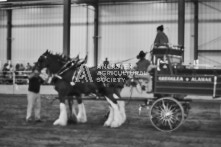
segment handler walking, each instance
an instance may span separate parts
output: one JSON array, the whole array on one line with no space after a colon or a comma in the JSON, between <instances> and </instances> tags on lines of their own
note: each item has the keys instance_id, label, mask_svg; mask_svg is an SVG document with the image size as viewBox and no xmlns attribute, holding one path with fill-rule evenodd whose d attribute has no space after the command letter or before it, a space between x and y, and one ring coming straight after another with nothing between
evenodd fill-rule
<instances>
[{"instance_id":1,"label":"handler walking","mask_svg":"<svg viewBox=\"0 0 221 147\"><path fill-rule=\"evenodd\" d=\"M40 75L39 71L37 69L33 69L33 71L29 77L29 83L27 97L28 104L27 106L27 110L26 121L29 122L32 120L32 112L34 108L34 117L36 122L41 122L40 112L41 110L41 103L40 90L40 86L43 82L43 80L45 76L42 74Z\"/></svg>"}]
</instances>

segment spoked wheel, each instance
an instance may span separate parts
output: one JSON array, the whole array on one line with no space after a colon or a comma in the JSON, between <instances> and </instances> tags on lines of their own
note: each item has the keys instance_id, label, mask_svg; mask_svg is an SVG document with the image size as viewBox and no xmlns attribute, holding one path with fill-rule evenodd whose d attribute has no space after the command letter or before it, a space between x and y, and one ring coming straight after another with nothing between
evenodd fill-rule
<instances>
[{"instance_id":1,"label":"spoked wheel","mask_svg":"<svg viewBox=\"0 0 221 147\"><path fill-rule=\"evenodd\" d=\"M184 120L184 110L180 102L173 98L167 97L163 98L161 98L155 101L152 105L150 109L150 120L153 126L157 129L164 132L170 132L175 130L180 127Z\"/></svg>"}]
</instances>

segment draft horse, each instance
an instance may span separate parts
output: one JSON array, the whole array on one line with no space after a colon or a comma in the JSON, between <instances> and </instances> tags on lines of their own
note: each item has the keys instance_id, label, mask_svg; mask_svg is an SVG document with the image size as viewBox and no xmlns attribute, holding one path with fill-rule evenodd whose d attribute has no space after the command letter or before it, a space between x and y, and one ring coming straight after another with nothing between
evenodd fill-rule
<instances>
[{"instance_id":1,"label":"draft horse","mask_svg":"<svg viewBox=\"0 0 221 147\"><path fill-rule=\"evenodd\" d=\"M80 60L78 55L76 58L71 59L62 55L58 54L54 54L47 50L47 51L40 56L36 64L40 72L43 68L47 68L49 72L54 75L53 82L55 90L58 92L58 98L60 102L60 113L59 117L53 124L55 125L66 126L68 121L69 120L73 119L77 121L77 123L83 123L87 122L86 110L84 104L82 100L82 94L87 95L91 94L95 94L100 96L104 96L109 104L109 109L110 109L108 117L104 124L104 126L113 128L121 126L125 122L126 118L125 109L125 105L123 101L117 101L120 97L120 93L123 87L124 87L124 83L127 78L127 76L121 73L123 72L121 68L117 68L117 72L121 74L112 74L107 75L106 79L115 78L116 82L113 80L108 82L103 80L97 80L104 78L103 72L110 69L103 69L95 67L88 68L85 64L87 57L83 60ZM82 69L88 69L90 76L90 81L86 79L85 75L82 76ZM73 102L73 95L76 99L78 104L78 115L76 113ZM68 99L70 114L68 118L65 102Z\"/></svg>"}]
</instances>

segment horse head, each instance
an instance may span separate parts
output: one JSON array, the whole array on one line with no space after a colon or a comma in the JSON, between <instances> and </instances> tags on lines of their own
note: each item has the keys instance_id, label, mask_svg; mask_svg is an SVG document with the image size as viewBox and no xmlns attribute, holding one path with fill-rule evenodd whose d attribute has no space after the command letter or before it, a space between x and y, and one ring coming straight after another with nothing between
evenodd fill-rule
<instances>
[{"instance_id":1,"label":"horse head","mask_svg":"<svg viewBox=\"0 0 221 147\"><path fill-rule=\"evenodd\" d=\"M47 50L47 51L42 54L39 58L36 65L38 69L38 70L42 70L43 68L47 68L50 72L51 73L57 73L70 58L61 54L55 54Z\"/></svg>"},{"instance_id":2,"label":"horse head","mask_svg":"<svg viewBox=\"0 0 221 147\"><path fill-rule=\"evenodd\" d=\"M49 63L49 55L51 54L48 50L42 54L38 59L37 64L36 62L36 67L38 70L42 70L43 68L47 68L47 67Z\"/></svg>"}]
</instances>

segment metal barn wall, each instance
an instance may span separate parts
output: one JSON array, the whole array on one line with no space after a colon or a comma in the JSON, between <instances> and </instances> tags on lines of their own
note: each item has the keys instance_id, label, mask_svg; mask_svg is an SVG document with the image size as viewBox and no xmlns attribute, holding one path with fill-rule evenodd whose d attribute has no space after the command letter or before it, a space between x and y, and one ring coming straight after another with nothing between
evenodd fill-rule
<instances>
[{"instance_id":1,"label":"metal barn wall","mask_svg":"<svg viewBox=\"0 0 221 147\"><path fill-rule=\"evenodd\" d=\"M140 50L143 50L149 52L152 48L153 43L156 35L156 30L157 26L163 24L165 28L165 32L168 36L170 43L177 45L178 39L178 4L176 3L149 2L148 2L146 3L136 3L108 5L101 5L100 8L101 27L100 32L100 39L99 62L103 61L107 57L114 62L121 60L127 59L132 57L136 57ZM185 46L187 49L189 45L185 44Z\"/></svg>"},{"instance_id":2,"label":"metal barn wall","mask_svg":"<svg viewBox=\"0 0 221 147\"><path fill-rule=\"evenodd\" d=\"M12 60L15 62L28 62L26 61L32 62L37 61L38 57L44 52L48 49L55 52L62 52L62 26L63 18L62 20L63 14L62 7L49 8L33 7L34 8L20 9L16 9L12 10L12 34L13 38L12 45Z\"/></svg>"},{"instance_id":3,"label":"metal barn wall","mask_svg":"<svg viewBox=\"0 0 221 147\"><path fill-rule=\"evenodd\" d=\"M163 24L165 28L165 33L168 35L170 43L176 45L178 41L178 4L153 1L153 2L117 4L103 4L99 6L100 25L99 44L99 61L100 63L107 57L114 62L130 58L136 56L140 50L150 51L156 34L156 27ZM59 6L41 7L37 7L13 9L12 12L12 59L14 63L21 62L32 62L36 61L40 54L44 52L47 49L56 52L62 52L63 18L63 7ZM221 2L214 2L211 0L211 2L199 2L199 62L205 64L220 64L220 58L221 52L220 45L221 27L220 23L221 17ZM86 6L80 5L72 5L71 13L71 49L70 53L72 58L78 54L83 58L88 50L89 56L89 65L93 65L94 51L93 37L94 31L94 11L92 7L87 8ZM194 7L193 3L186 2L185 9L186 20L185 27L185 64L193 63L194 43ZM0 39L1 47L0 60L6 60L6 11L0 11ZM130 62L137 62L134 60Z\"/></svg>"},{"instance_id":4,"label":"metal barn wall","mask_svg":"<svg viewBox=\"0 0 221 147\"><path fill-rule=\"evenodd\" d=\"M1 71L3 64L6 62L7 58L7 24L6 26L7 22L7 18L6 11L0 10L0 69Z\"/></svg>"},{"instance_id":5,"label":"metal barn wall","mask_svg":"<svg viewBox=\"0 0 221 147\"><path fill-rule=\"evenodd\" d=\"M62 53L63 33L63 6L53 6L49 7L36 7L20 9L13 9L12 20L13 25L12 28L12 34L13 38L12 45L12 59L14 64L19 62L22 63L31 62L35 62L40 55L47 49L54 52ZM72 6L71 11L71 43L70 54L72 58L78 54L83 58L86 54L86 51L92 52L89 57L89 65L93 65L93 20L94 10L87 10L87 6Z\"/></svg>"},{"instance_id":6,"label":"metal barn wall","mask_svg":"<svg viewBox=\"0 0 221 147\"><path fill-rule=\"evenodd\" d=\"M84 58L86 54L87 51L88 53L88 65L92 66L93 65L94 65L94 56L93 50L94 52L93 40L94 30L93 26L94 18L94 11L92 7L88 6L88 7L83 5L81 6L73 6L71 10L71 45L70 56L73 57L77 56L79 54L81 58Z\"/></svg>"},{"instance_id":7,"label":"metal barn wall","mask_svg":"<svg viewBox=\"0 0 221 147\"><path fill-rule=\"evenodd\" d=\"M185 36L184 40L185 38L184 55L184 64L188 65L189 64L193 64L194 62L194 4L192 3L186 3L185 6L185 32L184 30L185 34Z\"/></svg>"},{"instance_id":8,"label":"metal barn wall","mask_svg":"<svg viewBox=\"0 0 221 147\"><path fill-rule=\"evenodd\" d=\"M200 63L205 64L220 65L221 63L221 57L220 59L221 53L221 0L219 3L218 1L214 2L211 0L211 2L203 2L199 3L199 52L199 59Z\"/></svg>"}]
</instances>

